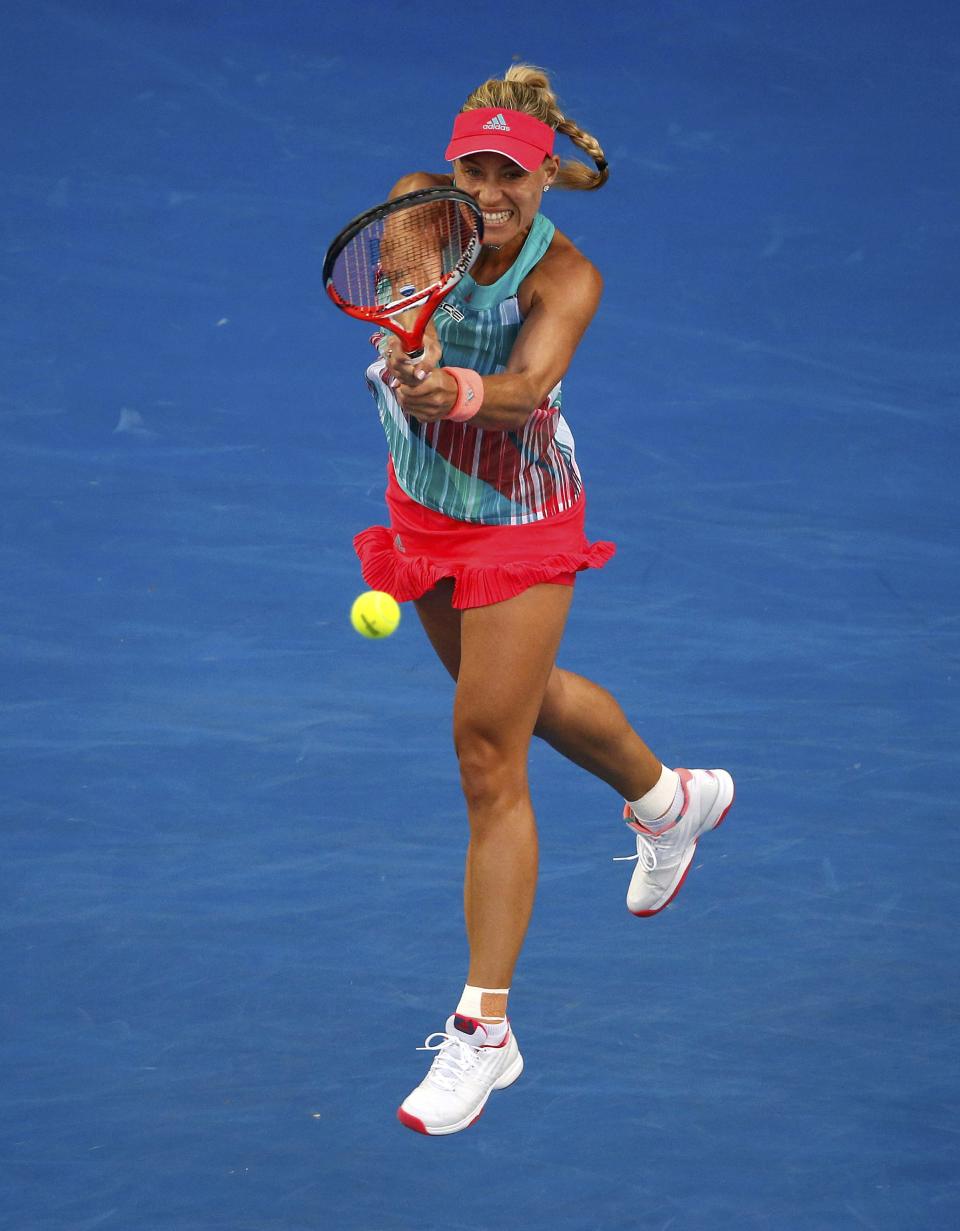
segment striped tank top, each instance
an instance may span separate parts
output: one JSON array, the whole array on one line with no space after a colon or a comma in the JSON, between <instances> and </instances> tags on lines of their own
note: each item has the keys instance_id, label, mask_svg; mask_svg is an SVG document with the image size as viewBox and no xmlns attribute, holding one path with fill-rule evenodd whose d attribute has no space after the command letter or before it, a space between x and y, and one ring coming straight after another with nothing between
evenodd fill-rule
<instances>
[{"instance_id":1,"label":"striped tank top","mask_svg":"<svg viewBox=\"0 0 960 1231\"><path fill-rule=\"evenodd\" d=\"M409 496L423 506L457 520L486 525L516 525L532 523L571 508L582 494L582 481L576 461L573 437L561 413L561 386L558 382L521 428L509 431L484 429L468 423L441 421L427 425L405 415L393 391L381 379L385 364L379 359L366 370L367 384L377 404L399 486ZM523 321L517 300L520 283L549 248L555 229L553 223L538 213L515 263L492 285L479 285L468 275L457 285L434 316L444 365L470 368L483 375L503 373Z\"/></svg>"}]
</instances>

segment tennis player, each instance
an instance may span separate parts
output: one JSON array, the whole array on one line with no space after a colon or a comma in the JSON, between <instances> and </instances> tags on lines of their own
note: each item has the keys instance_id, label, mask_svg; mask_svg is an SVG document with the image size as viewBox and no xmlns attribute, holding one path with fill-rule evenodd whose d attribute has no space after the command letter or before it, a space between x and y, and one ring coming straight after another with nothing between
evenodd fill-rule
<instances>
[{"instance_id":1,"label":"tennis player","mask_svg":"<svg viewBox=\"0 0 960 1231\"><path fill-rule=\"evenodd\" d=\"M654 916L675 897L689 869L698 839L721 822L733 802L734 784L726 770L667 769L632 728L616 700L598 685L554 665L578 572L604 566L616 548L584 537L585 498L572 435L561 412L561 381L601 299L601 275L540 211L543 195L555 189L596 190L609 178L600 143L562 113L546 72L517 63L472 93L455 119L446 155L453 174L414 173L398 181L392 195L450 183L474 197L484 214L484 245L478 261L436 313L420 359L410 362L392 334L377 340L381 355L366 372L390 448L386 497L391 526L367 528L354 539L365 581L402 602L413 601L434 651L455 681L454 742L470 830L463 896L470 957L465 988L443 1031L429 1037L423 1050L435 1052L428 1074L398 1108L403 1125L431 1136L458 1132L477 1120L491 1092L514 1082L524 1066L508 1016L508 992L533 905L537 872L537 834L527 781L528 748L533 734L608 784L625 799L624 818L636 835L636 862L626 902L636 916ZM590 159L562 162L553 149L559 131Z\"/></svg>"}]
</instances>

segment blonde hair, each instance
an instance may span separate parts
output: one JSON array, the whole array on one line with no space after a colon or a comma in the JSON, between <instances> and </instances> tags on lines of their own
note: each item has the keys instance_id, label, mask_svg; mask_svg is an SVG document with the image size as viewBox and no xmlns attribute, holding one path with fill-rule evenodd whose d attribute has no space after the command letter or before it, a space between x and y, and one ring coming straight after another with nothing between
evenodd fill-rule
<instances>
[{"instance_id":1,"label":"blonde hair","mask_svg":"<svg viewBox=\"0 0 960 1231\"><path fill-rule=\"evenodd\" d=\"M606 183L609 174L602 148L596 138L581 128L561 111L547 72L541 68L523 63L513 63L501 79L489 79L472 92L463 105L462 111L480 108L504 108L527 113L566 136L593 160L596 169L591 169L580 160L562 161L554 183L558 187L576 190L594 190Z\"/></svg>"}]
</instances>

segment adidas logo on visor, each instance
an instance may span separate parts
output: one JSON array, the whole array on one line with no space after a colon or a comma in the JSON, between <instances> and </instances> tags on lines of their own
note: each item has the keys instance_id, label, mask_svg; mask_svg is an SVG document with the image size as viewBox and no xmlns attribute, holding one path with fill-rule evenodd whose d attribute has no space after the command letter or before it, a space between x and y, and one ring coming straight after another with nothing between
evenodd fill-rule
<instances>
[{"instance_id":1,"label":"adidas logo on visor","mask_svg":"<svg viewBox=\"0 0 960 1231\"><path fill-rule=\"evenodd\" d=\"M504 132L511 132L510 127L501 113L500 113L488 121L482 126L484 130L492 130Z\"/></svg>"}]
</instances>

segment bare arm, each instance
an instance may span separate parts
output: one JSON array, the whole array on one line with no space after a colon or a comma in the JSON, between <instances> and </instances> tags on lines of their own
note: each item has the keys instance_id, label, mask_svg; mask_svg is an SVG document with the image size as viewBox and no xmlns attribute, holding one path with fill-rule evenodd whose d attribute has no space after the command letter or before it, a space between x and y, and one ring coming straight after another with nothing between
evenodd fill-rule
<instances>
[{"instance_id":1,"label":"bare arm","mask_svg":"<svg viewBox=\"0 0 960 1231\"><path fill-rule=\"evenodd\" d=\"M551 250L529 275L520 291L526 316L503 374L483 377L484 399L480 412L471 421L478 427L505 431L520 428L563 376L598 305L603 283L597 270L568 241L562 240L556 251ZM456 382L441 369L429 370L424 365L398 365L390 367L401 382L396 393L405 412L427 422L442 418L452 409L457 393ZM425 379L417 380L415 370L428 371Z\"/></svg>"},{"instance_id":2,"label":"bare arm","mask_svg":"<svg viewBox=\"0 0 960 1231\"><path fill-rule=\"evenodd\" d=\"M530 301L525 320L510 355L505 374L484 377L484 404L476 420L477 426L509 430L521 426L565 374L580 342L597 309L602 289L602 279L590 262L571 247L555 261L543 262L545 268L534 270L536 280L530 288Z\"/></svg>"}]
</instances>

